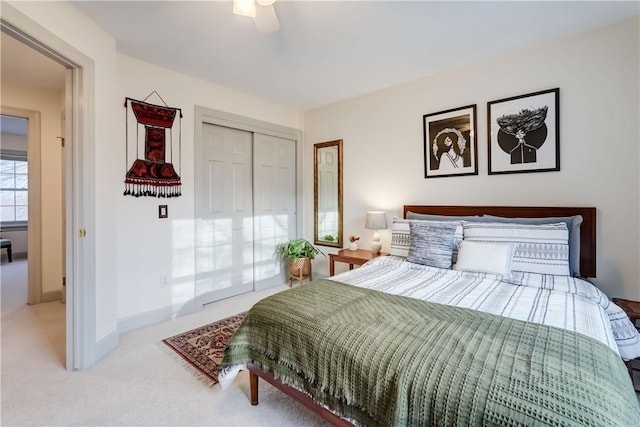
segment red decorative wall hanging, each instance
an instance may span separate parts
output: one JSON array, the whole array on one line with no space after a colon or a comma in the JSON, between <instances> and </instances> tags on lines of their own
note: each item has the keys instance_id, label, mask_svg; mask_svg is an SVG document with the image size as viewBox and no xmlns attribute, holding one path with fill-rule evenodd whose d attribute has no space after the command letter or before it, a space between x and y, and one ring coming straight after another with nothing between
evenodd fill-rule
<instances>
[{"instance_id":1,"label":"red decorative wall hanging","mask_svg":"<svg viewBox=\"0 0 640 427\"><path fill-rule=\"evenodd\" d=\"M178 163L181 149L181 123L182 113L179 108L150 104L145 101L155 93L164 102L160 96L155 91L143 101L125 98L126 120L126 165L130 165L129 140L129 134L135 132L136 142L136 159L126 173L124 194L136 197L146 196L151 197L177 197L181 195L181 180L172 163L174 150L173 143L173 130L176 115L179 111L178 128ZM129 104L136 120L134 132L129 127ZM140 150L142 146L144 158L140 158ZM142 136L140 130L145 130Z\"/></svg>"}]
</instances>

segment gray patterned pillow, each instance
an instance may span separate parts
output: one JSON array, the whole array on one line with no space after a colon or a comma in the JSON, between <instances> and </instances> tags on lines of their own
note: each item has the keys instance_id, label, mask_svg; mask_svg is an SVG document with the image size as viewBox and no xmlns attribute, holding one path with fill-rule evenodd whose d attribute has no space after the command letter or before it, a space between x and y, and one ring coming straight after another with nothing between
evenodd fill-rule
<instances>
[{"instance_id":1,"label":"gray patterned pillow","mask_svg":"<svg viewBox=\"0 0 640 427\"><path fill-rule=\"evenodd\" d=\"M456 224L452 223L438 223L422 221L413 221L409 223L410 229L410 247L407 257L407 261L414 263L441 268L450 268L452 264L452 256L455 245L454 240L454 234L456 230Z\"/></svg>"},{"instance_id":2,"label":"gray patterned pillow","mask_svg":"<svg viewBox=\"0 0 640 427\"><path fill-rule=\"evenodd\" d=\"M410 246L410 232L409 223L413 221L425 221L430 224L436 221L427 220L414 220L393 218L392 229L392 234L390 248L390 255L400 256L407 258ZM462 221L441 221L440 219L439 223L456 224L456 230L454 234L454 248L452 256L452 263L455 263L457 259L457 250L458 246L463 239L463 228Z\"/></svg>"}]
</instances>

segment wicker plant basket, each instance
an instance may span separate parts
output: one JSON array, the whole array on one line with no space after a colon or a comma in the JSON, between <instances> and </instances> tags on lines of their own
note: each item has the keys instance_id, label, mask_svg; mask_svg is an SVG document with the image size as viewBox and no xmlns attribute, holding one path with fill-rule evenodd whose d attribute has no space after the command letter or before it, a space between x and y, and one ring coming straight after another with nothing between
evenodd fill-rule
<instances>
[{"instance_id":1,"label":"wicker plant basket","mask_svg":"<svg viewBox=\"0 0 640 427\"><path fill-rule=\"evenodd\" d=\"M301 285L305 278L311 279L311 259L307 257L303 257L296 260L290 259L290 264L289 268L290 272L289 277L289 286L293 285L292 284L292 280L294 279L298 280Z\"/></svg>"}]
</instances>

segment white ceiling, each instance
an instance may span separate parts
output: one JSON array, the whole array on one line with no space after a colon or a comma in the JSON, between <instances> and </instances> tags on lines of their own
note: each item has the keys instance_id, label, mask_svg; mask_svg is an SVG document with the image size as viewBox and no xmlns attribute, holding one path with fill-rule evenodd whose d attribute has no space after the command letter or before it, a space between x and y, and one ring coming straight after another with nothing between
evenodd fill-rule
<instances>
[{"instance_id":1,"label":"white ceiling","mask_svg":"<svg viewBox=\"0 0 640 427\"><path fill-rule=\"evenodd\" d=\"M197 2L163 1L116 2L108 1L79 1L74 3L115 38L119 52L138 59L302 109L317 107L404 82L414 80L486 55L517 48L638 15L640 7L638 2L549 2L532 2L328 1L279 1L274 4L282 30L270 36L259 35L251 18L233 15L231 1L205 1Z\"/></svg>"},{"instance_id":2,"label":"white ceiling","mask_svg":"<svg viewBox=\"0 0 640 427\"><path fill-rule=\"evenodd\" d=\"M324 105L419 78L470 62L477 58L527 46L562 36L581 32L640 14L640 3L636 1L565 1L514 2L494 1L450 2L420 1L295 1L279 0L274 5L282 30L269 36L259 35L251 18L233 15L231 1L73 1L75 5L115 38L119 52L137 59L304 110Z\"/></svg>"}]
</instances>

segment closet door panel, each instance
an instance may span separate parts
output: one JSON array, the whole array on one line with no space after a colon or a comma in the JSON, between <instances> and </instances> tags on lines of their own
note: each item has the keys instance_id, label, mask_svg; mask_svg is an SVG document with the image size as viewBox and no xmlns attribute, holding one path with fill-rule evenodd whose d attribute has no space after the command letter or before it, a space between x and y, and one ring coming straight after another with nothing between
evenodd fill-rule
<instances>
[{"instance_id":1,"label":"closet door panel","mask_svg":"<svg viewBox=\"0 0 640 427\"><path fill-rule=\"evenodd\" d=\"M260 289L278 284L286 283L285 265L275 254L275 249L278 244L297 237L296 222L296 204L295 165L296 150L295 141L287 139L255 133L254 138L254 267L255 289Z\"/></svg>"},{"instance_id":2,"label":"closet door panel","mask_svg":"<svg viewBox=\"0 0 640 427\"><path fill-rule=\"evenodd\" d=\"M253 290L253 206L252 133L205 123L202 130L201 155L196 157L196 161L201 163L198 170L206 171L205 185L199 185L196 195L196 295L199 302L203 304Z\"/></svg>"}]
</instances>

